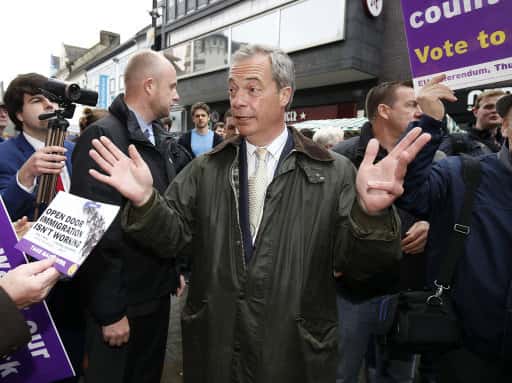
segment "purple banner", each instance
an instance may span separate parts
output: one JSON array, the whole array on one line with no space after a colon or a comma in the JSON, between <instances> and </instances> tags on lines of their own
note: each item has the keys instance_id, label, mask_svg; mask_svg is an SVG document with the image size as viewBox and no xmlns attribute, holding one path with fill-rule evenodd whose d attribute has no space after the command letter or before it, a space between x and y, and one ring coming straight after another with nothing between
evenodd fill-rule
<instances>
[{"instance_id":1,"label":"purple banner","mask_svg":"<svg viewBox=\"0 0 512 383\"><path fill-rule=\"evenodd\" d=\"M440 73L445 73L451 76L448 81L457 88L467 87L511 79L512 67L512 24L510 20L512 13L512 0L402 0L402 8L409 51L411 69L414 78L425 78ZM414 83L421 87L422 83Z\"/></svg>"},{"instance_id":2,"label":"purple banner","mask_svg":"<svg viewBox=\"0 0 512 383\"><path fill-rule=\"evenodd\" d=\"M46 304L42 302L31 306L23 310L23 314L31 331L32 337L31 341L28 345L9 357L0 360L0 383L47 383L74 376L74 372L58 334ZM0 276L18 266L27 262L24 254L15 248L17 238L11 223L3 201L0 196Z\"/></svg>"}]
</instances>

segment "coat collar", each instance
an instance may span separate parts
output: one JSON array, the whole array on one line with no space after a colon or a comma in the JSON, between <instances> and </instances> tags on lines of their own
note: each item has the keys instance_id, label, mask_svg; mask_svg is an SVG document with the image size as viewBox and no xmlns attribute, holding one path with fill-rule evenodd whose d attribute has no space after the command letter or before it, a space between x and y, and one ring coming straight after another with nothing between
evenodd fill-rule
<instances>
[{"instance_id":1,"label":"coat collar","mask_svg":"<svg viewBox=\"0 0 512 383\"><path fill-rule=\"evenodd\" d=\"M129 109L124 100L124 94L119 94L114 100L109 108L109 112L117 118L121 123L127 127L131 140L138 141L145 143L150 144L144 135L137 121L135 114ZM161 122L155 120L152 123L155 138L157 146L166 136L171 137L163 128L160 123Z\"/></svg>"},{"instance_id":2,"label":"coat collar","mask_svg":"<svg viewBox=\"0 0 512 383\"><path fill-rule=\"evenodd\" d=\"M303 154L313 160L324 162L330 162L334 161L334 157L330 154L328 150L315 143L301 134L293 127L288 127L290 133L293 141L293 146L292 150ZM214 155L223 151L229 147L239 147L242 141L242 137L238 135L224 141L207 154L210 155Z\"/></svg>"},{"instance_id":3,"label":"coat collar","mask_svg":"<svg viewBox=\"0 0 512 383\"><path fill-rule=\"evenodd\" d=\"M499 152L498 153L498 158L501 163L510 171L512 171L512 154L509 148L510 142L507 140L502 146Z\"/></svg>"},{"instance_id":4,"label":"coat collar","mask_svg":"<svg viewBox=\"0 0 512 383\"><path fill-rule=\"evenodd\" d=\"M366 122L361 128L361 131L357 147L356 159L356 163L359 165L362 161L364 157L366 150L368 144L371 139L374 138L373 130L372 126L370 122ZM377 162L384 158L387 154L387 151L383 147L379 145L379 150L376 159Z\"/></svg>"}]
</instances>

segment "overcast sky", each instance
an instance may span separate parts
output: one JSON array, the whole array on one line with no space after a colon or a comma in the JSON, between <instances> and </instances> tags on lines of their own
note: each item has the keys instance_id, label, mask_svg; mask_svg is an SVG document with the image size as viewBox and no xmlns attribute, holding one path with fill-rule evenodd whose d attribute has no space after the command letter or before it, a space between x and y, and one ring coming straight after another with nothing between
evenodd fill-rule
<instances>
[{"instance_id":1,"label":"overcast sky","mask_svg":"<svg viewBox=\"0 0 512 383\"><path fill-rule=\"evenodd\" d=\"M99 42L99 30L105 30L121 34L121 44L130 38L138 31L151 23L151 19L147 11L151 9L152 0L49 0L45 1L35 0L0 0L0 81L4 81L4 90L13 78L19 73L36 72L45 75L49 75L50 54L60 55L63 43L88 48Z\"/></svg>"}]
</instances>

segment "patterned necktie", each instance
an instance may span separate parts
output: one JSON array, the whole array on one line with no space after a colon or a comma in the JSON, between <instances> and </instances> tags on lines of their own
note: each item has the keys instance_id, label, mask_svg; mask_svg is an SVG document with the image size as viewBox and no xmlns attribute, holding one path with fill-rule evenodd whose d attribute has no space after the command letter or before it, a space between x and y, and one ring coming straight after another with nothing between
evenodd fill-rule
<instances>
[{"instance_id":1,"label":"patterned necktie","mask_svg":"<svg viewBox=\"0 0 512 383\"><path fill-rule=\"evenodd\" d=\"M255 152L257 159L257 163L255 172L253 176L249 177L248 181L249 197L249 219L251 234L254 239L254 237L261 218L264 202L264 198L267 186L267 175L266 162L267 150L264 148L258 148Z\"/></svg>"},{"instance_id":2,"label":"patterned necktie","mask_svg":"<svg viewBox=\"0 0 512 383\"><path fill-rule=\"evenodd\" d=\"M154 139L152 135L151 136L150 128L146 128L144 131L144 133L145 137L149 140L147 141L151 142L154 146L155 142L154 144Z\"/></svg>"}]
</instances>

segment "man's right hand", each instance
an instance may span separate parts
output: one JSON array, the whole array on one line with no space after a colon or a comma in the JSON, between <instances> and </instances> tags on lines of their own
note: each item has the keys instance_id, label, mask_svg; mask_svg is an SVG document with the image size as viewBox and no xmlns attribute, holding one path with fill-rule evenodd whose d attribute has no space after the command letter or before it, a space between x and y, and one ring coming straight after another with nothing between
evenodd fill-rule
<instances>
[{"instance_id":1,"label":"man's right hand","mask_svg":"<svg viewBox=\"0 0 512 383\"><path fill-rule=\"evenodd\" d=\"M122 152L106 137L102 136L99 140L95 139L91 142L95 149L91 149L89 153L91 157L107 175L102 174L93 169L89 169L89 174L97 180L114 188L120 192L123 196L131 201L134 206L141 206L147 202L151 197L153 192L153 180L150 170L136 149L134 145L130 145L128 149L130 157L127 156Z\"/></svg>"},{"instance_id":2,"label":"man's right hand","mask_svg":"<svg viewBox=\"0 0 512 383\"><path fill-rule=\"evenodd\" d=\"M444 74L433 77L425 86L421 88L417 96L417 101L423 113L437 120L443 120L445 113L445 108L441 100L445 100L451 102L458 101L451 89L442 83L446 77Z\"/></svg>"},{"instance_id":3,"label":"man's right hand","mask_svg":"<svg viewBox=\"0 0 512 383\"><path fill-rule=\"evenodd\" d=\"M59 174L65 165L66 158L65 155L68 149L58 146L47 146L39 149L33 153L20 169L18 173L18 179L21 184L27 188L31 188L34 184L35 178L43 174Z\"/></svg>"},{"instance_id":4,"label":"man's right hand","mask_svg":"<svg viewBox=\"0 0 512 383\"><path fill-rule=\"evenodd\" d=\"M21 265L11 270L0 279L0 285L5 291L16 305L20 309L42 300L46 297L53 286L58 280L60 274L56 269L51 266L56 262L52 259L47 259L39 261Z\"/></svg>"},{"instance_id":5,"label":"man's right hand","mask_svg":"<svg viewBox=\"0 0 512 383\"><path fill-rule=\"evenodd\" d=\"M104 341L113 347L119 347L123 345L128 342L130 334L130 330L129 321L125 315L121 320L112 324L106 326L102 326L102 330L103 336Z\"/></svg>"}]
</instances>

